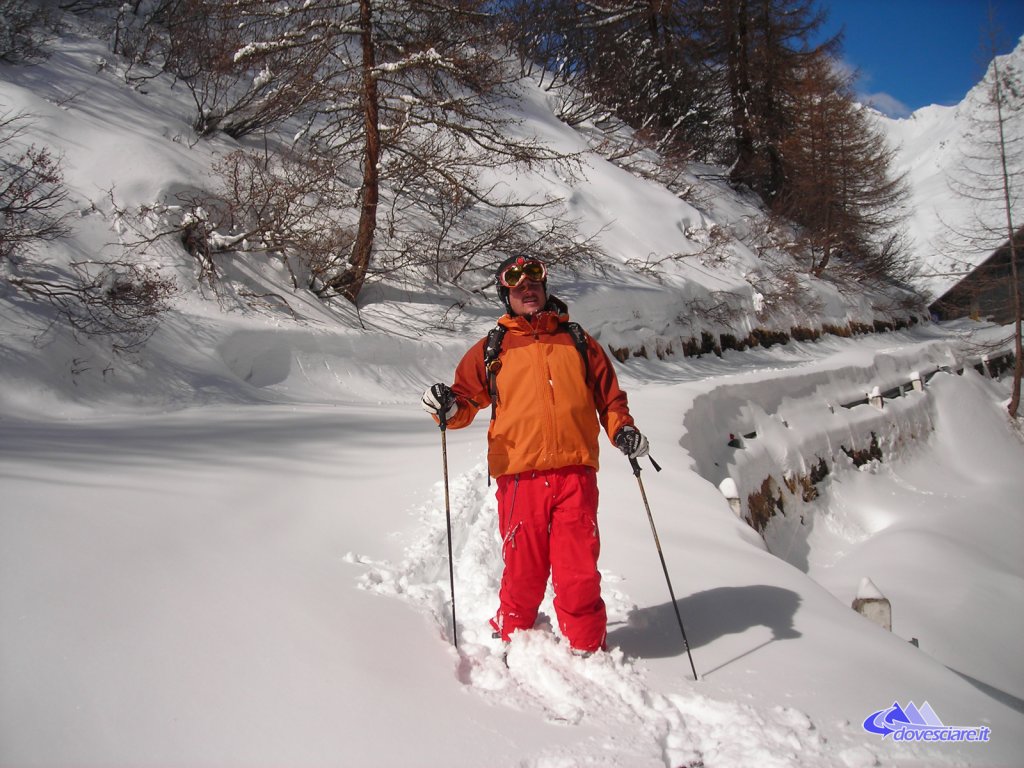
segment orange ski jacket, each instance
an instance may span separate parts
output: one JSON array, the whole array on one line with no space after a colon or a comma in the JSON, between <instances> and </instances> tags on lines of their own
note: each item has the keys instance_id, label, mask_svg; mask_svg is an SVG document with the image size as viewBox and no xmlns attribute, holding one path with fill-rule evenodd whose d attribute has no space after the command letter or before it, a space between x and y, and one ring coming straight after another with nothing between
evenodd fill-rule
<instances>
[{"instance_id":1,"label":"orange ski jacket","mask_svg":"<svg viewBox=\"0 0 1024 768\"><path fill-rule=\"evenodd\" d=\"M634 424L629 412L626 393L620 388L612 364L602 347L586 334L587 366L563 324L569 321L568 313L543 311L530 318L506 315L497 321L507 328L498 360L501 364L496 377L497 404L488 431L488 463L491 476L583 465L598 469L598 435L602 426L611 440L621 427ZM468 351L457 366L453 388L459 408L446 426L457 429L470 425L479 410L492 404L484 365L485 336Z\"/></svg>"}]
</instances>

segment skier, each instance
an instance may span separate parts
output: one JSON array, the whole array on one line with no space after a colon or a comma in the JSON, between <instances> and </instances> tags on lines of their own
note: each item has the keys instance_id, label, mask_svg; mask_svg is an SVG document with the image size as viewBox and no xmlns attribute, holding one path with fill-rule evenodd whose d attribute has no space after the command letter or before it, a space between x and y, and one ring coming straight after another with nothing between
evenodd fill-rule
<instances>
[{"instance_id":1,"label":"skier","mask_svg":"<svg viewBox=\"0 0 1024 768\"><path fill-rule=\"evenodd\" d=\"M611 363L601 346L569 319L566 304L547 293L547 268L539 259L519 256L504 260L496 272L497 289L506 311L494 329L467 352L456 369L454 385L434 384L423 393L423 408L450 428L468 426L482 407L492 406L488 436L488 468L497 483L498 521L504 564L497 614L490 620L496 636L508 643L513 632L533 628L550 572L554 593L554 606L561 631L576 655L587 655L606 647L606 609L600 592L597 469L601 426L621 452L633 459L648 455L648 440L636 428Z\"/></svg>"}]
</instances>

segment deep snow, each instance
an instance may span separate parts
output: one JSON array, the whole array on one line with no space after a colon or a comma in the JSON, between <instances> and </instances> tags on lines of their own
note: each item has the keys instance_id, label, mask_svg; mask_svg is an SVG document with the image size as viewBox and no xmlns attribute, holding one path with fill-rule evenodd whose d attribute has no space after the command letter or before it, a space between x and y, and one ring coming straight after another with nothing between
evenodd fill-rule
<instances>
[{"instance_id":1,"label":"deep snow","mask_svg":"<svg viewBox=\"0 0 1024 768\"><path fill-rule=\"evenodd\" d=\"M459 650L452 648L440 433L416 405L424 385L448 378L463 351L490 326L497 309L485 296L440 326L448 303L417 288L388 286L371 292L359 318L345 305L330 310L298 292L287 297L296 314L217 303L186 290L142 353L126 360L46 325L47 317L4 288L0 304L0 765L579 766L1015 766L1024 754L1024 675L1017 655L1024 622L1021 557L1024 445L1003 416L1007 382L943 371L883 408L841 406L925 373L975 362L973 342L1001 331L971 323L698 357L632 358L617 366L635 415L664 471L641 473L700 678L693 681L637 485L626 461L607 445L601 475L602 569L612 651L585 660L569 656L552 627L516 636L505 667L485 622L494 610L500 568L492 496L484 466L485 419L447 435ZM160 78L134 92L97 43L69 35L44 66L0 69L0 102L37 115L33 138L62 147L76 207L75 237L42 252L52 262L110 253L119 227L105 201L111 186L129 209L204 183L209 157L228 143L190 144L183 97ZM710 183L701 209L589 156L588 182L566 187L570 208L598 232L615 260L604 275L551 276L575 315L607 345L637 348L682 332L685 301L743 282L757 260L739 244L726 264L682 263L659 283L622 268L627 258L699 249L699 234L716 221L738 226L756 210ZM820 457L834 467L813 503L791 498L762 538L732 511L718 486L728 479L745 498L767 478L801 475ZM864 732L861 723L875 712L912 701L929 705L947 725L990 727L989 743L905 745ZM885 632L849 609L865 576L893 602L893 632ZM527 126L569 146L584 140L551 117L546 93L528 93ZM224 267L236 283L272 281L273 271L240 258ZM842 448L863 447L875 431L884 458L855 469ZM836 320L864 313L864 305L822 293ZM189 279L180 255L168 246L150 258ZM515 183L544 189L552 180L526 174ZM728 446L729 434L754 434L741 449Z\"/></svg>"}]
</instances>

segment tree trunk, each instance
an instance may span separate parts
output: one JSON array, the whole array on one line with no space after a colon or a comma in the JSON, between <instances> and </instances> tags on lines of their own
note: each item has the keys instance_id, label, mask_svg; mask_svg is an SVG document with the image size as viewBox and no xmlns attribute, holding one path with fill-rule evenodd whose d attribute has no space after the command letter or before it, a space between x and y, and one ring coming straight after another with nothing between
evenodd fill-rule
<instances>
[{"instance_id":1,"label":"tree trunk","mask_svg":"<svg viewBox=\"0 0 1024 768\"><path fill-rule=\"evenodd\" d=\"M361 204L357 232L347 270L332 281L332 287L355 304L365 281L371 258L376 226L377 210L379 202L379 167L380 149L379 108L375 61L371 0L359 0L359 22L362 53L363 97L363 110L365 141L363 164L363 178L360 194Z\"/></svg>"},{"instance_id":2,"label":"tree trunk","mask_svg":"<svg viewBox=\"0 0 1024 768\"><path fill-rule=\"evenodd\" d=\"M1022 305L1020 281L1020 271L1016 238L1011 237L1010 243L1011 275L1013 281L1014 321L1014 340L1015 362L1012 386L1011 398L1008 405L1008 412L1011 418L1017 418L1020 409L1022 382L1024 375L1024 355L1022 355L1022 315Z\"/></svg>"},{"instance_id":3,"label":"tree trunk","mask_svg":"<svg viewBox=\"0 0 1024 768\"><path fill-rule=\"evenodd\" d=\"M1022 306L1017 234L1012 209L1010 176L1007 160L1007 141L1005 131L1005 118L1003 112L1003 99L998 61L993 61L999 146L1002 180L1002 189L1010 251L1012 304L1013 304L1015 362L1011 396L1008 406L1008 412L1011 418L1017 418L1020 406L1022 381L1024 377L1024 359L1022 359Z\"/></svg>"},{"instance_id":4,"label":"tree trunk","mask_svg":"<svg viewBox=\"0 0 1024 768\"><path fill-rule=\"evenodd\" d=\"M752 92L749 69L749 45L748 11L746 0L736 0L725 5L732 17L726 22L730 31L727 58L728 80L731 104L731 115L736 154L736 158L730 173L730 179L733 183L753 186L754 142L750 120Z\"/></svg>"}]
</instances>

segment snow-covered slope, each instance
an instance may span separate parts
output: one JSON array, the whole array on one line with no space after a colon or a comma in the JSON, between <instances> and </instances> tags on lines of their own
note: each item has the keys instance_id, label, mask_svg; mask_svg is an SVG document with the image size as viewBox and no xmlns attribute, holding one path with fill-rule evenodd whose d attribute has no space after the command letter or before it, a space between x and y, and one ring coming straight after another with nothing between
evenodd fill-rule
<instances>
[{"instance_id":1,"label":"snow-covered slope","mask_svg":"<svg viewBox=\"0 0 1024 768\"><path fill-rule=\"evenodd\" d=\"M382 283L371 291L359 314L345 304L326 307L254 260L225 258L223 295L204 296L180 250L170 244L149 250L149 261L177 276L184 288L153 338L135 356L116 356L102 340L73 337L3 283L0 319L0 766L401 766L745 768L749 766L1014 766L1024 752L1024 683L1017 658L1024 598L1019 505L1024 449L1001 415L1004 383L944 372L886 409L829 413L828 407L931 366L964 361L963 328L932 326L853 340L837 338L700 358L634 356L618 367L632 410L665 471L641 475L700 679L693 681L636 480L622 457L606 445L601 476L602 569L612 651L586 659L571 657L549 627L515 637L505 666L488 629L500 570L492 493L485 476L484 422L447 435L459 650L453 649L440 434L416 404L425 384L448 379L462 352L494 321L493 294L469 298L459 314L429 287ZM186 98L160 77L132 90L100 43L69 33L43 66L0 69L0 103L36 116L29 139L61 150L76 211L71 236L38 254L54 266L117 255L117 240L133 238L109 203L131 210L169 202L177 191L205 186L211 158L236 146L226 140L191 142ZM575 315L607 345L637 348L689 332L687 310L721 290L739 288L752 309L758 301L749 278L761 266L739 241L724 258L675 262L659 280L626 268L626 260L698 251L711 227L751 227L757 207L708 181L702 203L686 202L591 155L586 179L572 184L543 172L514 179L524 190L556 188L612 255L602 271L551 277ZM790 503L763 539L734 513L717 486L728 476L746 493L768 474L796 470L826 453L835 465L816 502ZM991 729L986 743L900 743L863 730L869 716L912 701L929 706L948 725ZM853 591L866 575L893 601L893 632L884 632L849 609ZM553 119L545 93L529 91L523 126L570 146L584 140ZM854 469L839 444L881 431L885 460ZM866 304L821 292L826 319L862 317ZM289 305L238 302L244 288L279 291ZM757 431L743 450L728 446L729 431Z\"/></svg>"},{"instance_id":2,"label":"snow-covered slope","mask_svg":"<svg viewBox=\"0 0 1024 768\"><path fill-rule=\"evenodd\" d=\"M515 638L506 669L488 629L500 571L492 495L484 475L484 424L447 435L460 650L452 649L439 433L416 407L411 384L383 346L375 363L348 362L346 378L394 391L385 403L320 403L320 385L300 377L278 379L272 354L251 369L268 402L260 406L206 405L149 414L108 409L30 416L7 409L0 420L3 506L0 516L0 764L177 765L553 766L1013 766L1020 753L1023 685L1015 655L1023 625L1018 472L1024 449L1005 427L998 386L975 375L940 374L918 400L935 432L860 471L836 468L822 502L793 508L773 531L773 555L695 465L725 436L687 423L699 400L723 430L753 404L767 412L804 392L827 398L830 371L868 368L875 353L917 367L921 343L943 339L903 333L867 341L796 345L689 364L641 360L621 370L633 409L665 471L642 475L700 679L693 682L638 489L625 461L607 448L601 478L604 593L609 607L611 653L586 660L569 656L552 629ZM860 723L876 711L926 700L947 725L990 727L988 744L900 744L865 733ZM849 609L854 589L868 575L893 602L894 633L884 632ZM438 357L420 371L425 382L451 369L453 353L435 346ZM802 444L821 444L819 427L793 422ZM273 349L279 332L263 330L264 345Z\"/></svg>"},{"instance_id":3,"label":"snow-covered slope","mask_svg":"<svg viewBox=\"0 0 1024 768\"><path fill-rule=\"evenodd\" d=\"M978 152L969 148L969 139L979 131L977 118L985 109L986 85L984 81L974 87L956 107L933 105L916 110L909 118L894 119L878 114L879 123L898 152L897 171L906 173L912 192L912 211L907 230L913 240L914 260L923 267L919 286L936 298L955 284L966 265L977 265L994 249L965 250L962 243L950 236L950 229L963 230L974 221L974 202L956 195L949 182L964 171L963 151ZM1019 143L1024 140L1024 116L1010 112L1006 117L1007 136L1015 155L1019 155ZM998 59L1004 73L1011 66L1018 72L1024 71L1024 37L1014 50ZM1011 166L1011 172L1020 173L1021 169Z\"/></svg>"}]
</instances>

